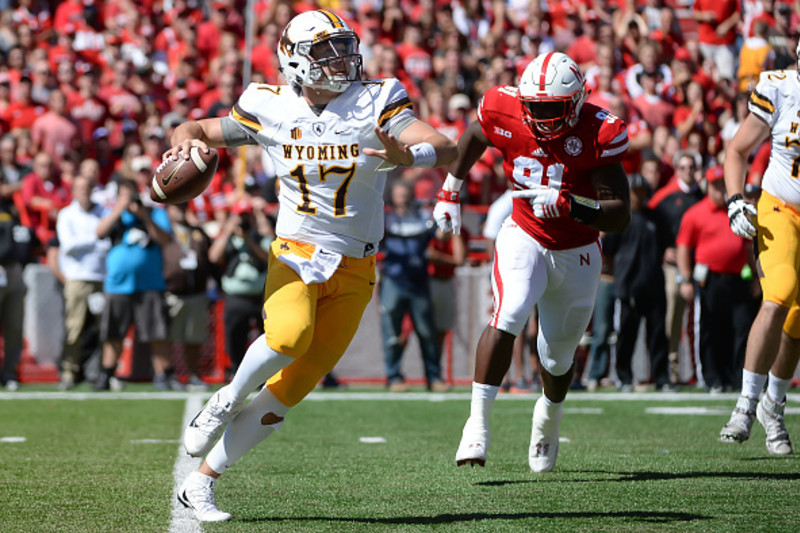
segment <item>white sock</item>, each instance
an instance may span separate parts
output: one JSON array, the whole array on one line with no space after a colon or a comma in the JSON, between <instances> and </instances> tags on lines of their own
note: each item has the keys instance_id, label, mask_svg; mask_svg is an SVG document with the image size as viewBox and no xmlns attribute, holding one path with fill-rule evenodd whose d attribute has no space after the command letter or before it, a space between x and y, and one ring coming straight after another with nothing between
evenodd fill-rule
<instances>
[{"instance_id":1,"label":"white sock","mask_svg":"<svg viewBox=\"0 0 800 533\"><path fill-rule=\"evenodd\" d=\"M470 413L470 418L480 421L486 422L488 421L492 405L498 393L500 387L491 385L478 383L473 381L472 386L472 395Z\"/></svg>"},{"instance_id":2,"label":"white sock","mask_svg":"<svg viewBox=\"0 0 800 533\"><path fill-rule=\"evenodd\" d=\"M209 485L213 485L216 479L211 476L206 475L198 471L195 471L190 474L194 481L202 484L207 486Z\"/></svg>"},{"instance_id":3,"label":"white sock","mask_svg":"<svg viewBox=\"0 0 800 533\"><path fill-rule=\"evenodd\" d=\"M223 401L229 401L238 404L244 402L248 395L264 384L276 373L293 362L293 358L275 351L267 345L265 334L261 334L248 348L243 359L230 384L220 390L220 396Z\"/></svg>"},{"instance_id":4,"label":"white sock","mask_svg":"<svg viewBox=\"0 0 800 533\"><path fill-rule=\"evenodd\" d=\"M207 455L206 462L216 472L222 474L250 450L264 440L281 427L285 416L289 409L276 398L267 387L264 387L254 399L231 421L222 437Z\"/></svg>"},{"instance_id":5,"label":"white sock","mask_svg":"<svg viewBox=\"0 0 800 533\"><path fill-rule=\"evenodd\" d=\"M548 417L556 416L560 412L564 402L555 402L551 401L548 397L542 394L542 398L544 399L544 403Z\"/></svg>"},{"instance_id":6,"label":"white sock","mask_svg":"<svg viewBox=\"0 0 800 533\"><path fill-rule=\"evenodd\" d=\"M767 393L772 401L779 404L783 402L787 393L791 383L791 379L781 379L777 377L770 371L768 377Z\"/></svg>"},{"instance_id":7,"label":"white sock","mask_svg":"<svg viewBox=\"0 0 800 533\"><path fill-rule=\"evenodd\" d=\"M742 388L741 395L750 398L758 399L767 381L768 377L767 375L756 374L745 369L743 369Z\"/></svg>"}]
</instances>

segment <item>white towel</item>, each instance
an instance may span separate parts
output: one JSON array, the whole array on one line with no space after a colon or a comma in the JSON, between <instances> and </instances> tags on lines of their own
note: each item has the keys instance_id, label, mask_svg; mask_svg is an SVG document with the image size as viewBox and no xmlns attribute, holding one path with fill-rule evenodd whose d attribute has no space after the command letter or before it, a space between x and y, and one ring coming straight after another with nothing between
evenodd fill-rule
<instances>
[{"instance_id":1,"label":"white towel","mask_svg":"<svg viewBox=\"0 0 800 533\"><path fill-rule=\"evenodd\" d=\"M316 247L314 252L310 258L305 258L292 253L279 255L278 259L291 268L298 274L307 285L315 283L324 283L330 279L337 269L342 259L342 255L337 253L326 250L320 247Z\"/></svg>"}]
</instances>

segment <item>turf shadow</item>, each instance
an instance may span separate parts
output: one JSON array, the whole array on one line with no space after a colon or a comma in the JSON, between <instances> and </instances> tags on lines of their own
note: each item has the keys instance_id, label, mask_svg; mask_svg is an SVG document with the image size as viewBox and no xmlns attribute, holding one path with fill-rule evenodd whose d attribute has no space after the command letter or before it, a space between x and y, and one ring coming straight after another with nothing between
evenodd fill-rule
<instances>
[{"instance_id":1,"label":"turf shadow","mask_svg":"<svg viewBox=\"0 0 800 533\"><path fill-rule=\"evenodd\" d=\"M236 521L245 523L304 521L335 522L367 524L404 525L425 525L446 524L484 520L556 519L607 518L617 519L622 518L641 522L654 523L686 522L711 519L713 517L690 513L633 511L622 511L620 512L536 512L514 513L475 513L441 514L430 516L389 517L383 518L328 517L324 516L300 517L272 517L236 519Z\"/></svg>"},{"instance_id":2,"label":"turf shadow","mask_svg":"<svg viewBox=\"0 0 800 533\"><path fill-rule=\"evenodd\" d=\"M800 480L800 473L770 473L748 472L615 472L596 470L592 471L580 471L574 473L595 474L601 474L618 477L612 478L584 479L571 479L555 478L547 480L553 482L565 482L574 483L578 482L595 483L641 481L684 479L719 478L769 480L783 481ZM540 483L545 480L540 477L536 479L512 480L503 480L474 482L474 486L499 486L519 484Z\"/></svg>"}]
</instances>

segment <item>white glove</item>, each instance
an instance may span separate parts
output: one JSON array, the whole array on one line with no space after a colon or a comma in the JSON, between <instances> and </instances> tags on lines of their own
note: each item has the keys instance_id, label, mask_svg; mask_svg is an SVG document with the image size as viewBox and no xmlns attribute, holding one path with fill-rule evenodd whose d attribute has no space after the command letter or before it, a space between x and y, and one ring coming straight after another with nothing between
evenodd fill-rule
<instances>
[{"instance_id":1,"label":"white glove","mask_svg":"<svg viewBox=\"0 0 800 533\"><path fill-rule=\"evenodd\" d=\"M743 199L741 194L737 194L730 198L728 204L728 214L730 227L735 234L746 239L753 239L756 235L756 229L751 219L757 215L757 211L755 207Z\"/></svg>"},{"instance_id":2,"label":"white glove","mask_svg":"<svg viewBox=\"0 0 800 533\"><path fill-rule=\"evenodd\" d=\"M533 185L530 189L516 190L512 192L512 197L517 198L528 198L533 208L533 215L538 218L558 218L569 214L570 204L565 194L556 189L540 185Z\"/></svg>"},{"instance_id":3,"label":"white glove","mask_svg":"<svg viewBox=\"0 0 800 533\"><path fill-rule=\"evenodd\" d=\"M459 193L457 192L440 190L437 196L438 200L434 207L432 215L440 230L446 233L451 231L456 235L460 235L461 222L461 218L459 198Z\"/></svg>"}]
</instances>

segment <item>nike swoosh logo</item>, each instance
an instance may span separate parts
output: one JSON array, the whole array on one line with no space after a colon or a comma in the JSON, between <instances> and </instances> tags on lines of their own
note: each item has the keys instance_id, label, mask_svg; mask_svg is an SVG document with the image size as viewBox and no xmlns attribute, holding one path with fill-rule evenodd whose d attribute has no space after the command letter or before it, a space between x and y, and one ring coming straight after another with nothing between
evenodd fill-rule
<instances>
[{"instance_id":1,"label":"nike swoosh logo","mask_svg":"<svg viewBox=\"0 0 800 533\"><path fill-rule=\"evenodd\" d=\"M369 284L369 286L373 286L377 283L376 282L370 281Z\"/></svg>"},{"instance_id":2,"label":"nike swoosh logo","mask_svg":"<svg viewBox=\"0 0 800 533\"><path fill-rule=\"evenodd\" d=\"M340 135L341 134L350 133L351 130L350 129L346 129L344 130L336 130L335 129L334 134Z\"/></svg>"}]
</instances>

